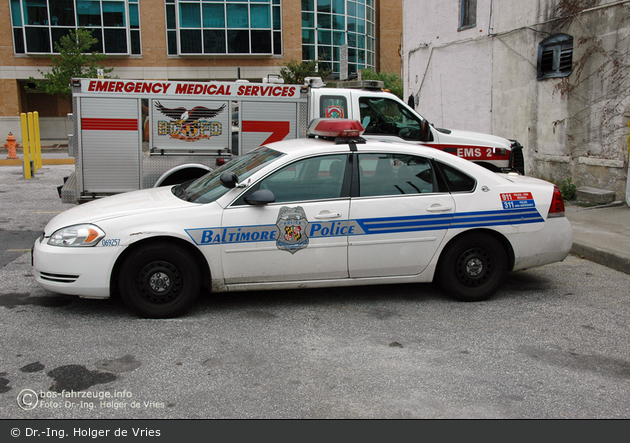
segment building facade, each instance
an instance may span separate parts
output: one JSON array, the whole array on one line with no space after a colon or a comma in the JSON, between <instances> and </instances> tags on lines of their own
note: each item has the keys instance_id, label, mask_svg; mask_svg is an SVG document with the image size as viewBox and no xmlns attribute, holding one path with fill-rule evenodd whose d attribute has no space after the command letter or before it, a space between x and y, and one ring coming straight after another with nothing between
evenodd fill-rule
<instances>
[{"instance_id":1,"label":"building facade","mask_svg":"<svg viewBox=\"0 0 630 443\"><path fill-rule=\"evenodd\" d=\"M62 98L27 90L30 77L41 78L41 73L49 70L50 61L46 54L56 53L55 43L71 30L81 27L90 30L97 41L93 50L106 54L108 58L103 64L114 69L112 75L122 78L139 79L192 80L198 81L246 79L252 81L260 81L278 73L289 61L318 60L338 78L341 67L341 46L348 45L347 68L350 79L356 76L361 69L369 68L379 71L399 72L399 47L402 36L402 0L62 0L0 0L0 134L11 132L19 136L19 113L34 111L39 112L43 138L64 139L67 128L60 122L70 110L70 104Z\"/></svg>"},{"instance_id":2,"label":"building facade","mask_svg":"<svg viewBox=\"0 0 630 443\"><path fill-rule=\"evenodd\" d=\"M620 201L626 193L628 163L628 123L630 115L630 71L627 66L630 55L630 1L606 0L531 0L498 2L491 0L446 0L438 3L427 0L404 0L404 78L406 96L414 100L417 110L437 126L488 132L517 140L525 146L526 173L563 185L570 179L578 186L588 186L615 191Z\"/></svg>"}]
</instances>

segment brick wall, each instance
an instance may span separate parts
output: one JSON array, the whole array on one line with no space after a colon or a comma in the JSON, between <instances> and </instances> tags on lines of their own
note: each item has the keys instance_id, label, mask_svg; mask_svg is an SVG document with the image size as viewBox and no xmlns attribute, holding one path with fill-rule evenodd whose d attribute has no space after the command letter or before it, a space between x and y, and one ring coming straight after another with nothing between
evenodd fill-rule
<instances>
[{"instance_id":1,"label":"brick wall","mask_svg":"<svg viewBox=\"0 0 630 443\"><path fill-rule=\"evenodd\" d=\"M237 67L245 68L244 78L259 79L268 72L277 70L292 60L300 61L302 57L301 14L301 1L287 0L282 1L283 37L283 57L255 56L240 57L226 56L168 57L166 47L166 22L164 1L140 0L140 18L142 49L142 57L109 57L104 64L108 67L118 68L136 78L177 79L194 73L193 80L227 80L236 78ZM38 69L45 70L51 63L47 56L14 56L9 5L9 0L0 0L0 78L2 82L0 93L0 116L12 116L20 113L37 110L42 115L54 115L56 107L57 116L65 116L69 111L64 103L39 94L27 94L22 91L24 82L31 76L39 77ZM377 20L377 52L379 47L382 54L377 57L377 68L392 72L399 72L398 47L402 30L402 0L376 0L377 16L380 10L381 18Z\"/></svg>"},{"instance_id":2,"label":"brick wall","mask_svg":"<svg viewBox=\"0 0 630 443\"><path fill-rule=\"evenodd\" d=\"M402 0L377 0L376 5L376 11L377 57L377 63L376 68L377 72L383 71L391 73L396 73L400 75L400 57L398 53L399 47L401 43L403 15L402 8Z\"/></svg>"}]
</instances>

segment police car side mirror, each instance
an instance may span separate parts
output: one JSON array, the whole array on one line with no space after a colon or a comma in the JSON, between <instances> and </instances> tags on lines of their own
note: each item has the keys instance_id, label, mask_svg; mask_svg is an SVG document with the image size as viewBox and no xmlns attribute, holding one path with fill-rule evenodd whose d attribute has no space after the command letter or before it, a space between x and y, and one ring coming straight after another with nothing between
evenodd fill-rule
<instances>
[{"instance_id":1,"label":"police car side mirror","mask_svg":"<svg viewBox=\"0 0 630 443\"><path fill-rule=\"evenodd\" d=\"M272 191L268 189L259 189L248 196L244 198L245 203L255 206L260 206L275 202L275 197Z\"/></svg>"},{"instance_id":2,"label":"police car side mirror","mask_svg":"<svg viewBox=\"0 0 630 443\"><path fill-rule=\"evenodd\" d=\"M221 184L225 187L229 189L231 189L237 187L238 183L238 177L234 172L226 171L221 174L220 179Z\"/></svg>"}]
</instances>

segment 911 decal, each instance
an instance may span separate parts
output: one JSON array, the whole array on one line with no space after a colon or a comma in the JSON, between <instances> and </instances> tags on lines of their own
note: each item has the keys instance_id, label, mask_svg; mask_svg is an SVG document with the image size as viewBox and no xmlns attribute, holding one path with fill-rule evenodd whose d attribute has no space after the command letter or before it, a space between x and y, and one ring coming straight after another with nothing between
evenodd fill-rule
<instances>
[{"instance_id":1,"label":"911 decal","mask_svg":"<svg viewBox=\"0 0 630 443\"><path fill-rule=\"evenodd\" d=\"M535 202L531 193L529 192L522 192L520 193L512 193L500 194L504 210L505 209L511 209L530 208L535 207Z\"/></svg>"}]
</instances>

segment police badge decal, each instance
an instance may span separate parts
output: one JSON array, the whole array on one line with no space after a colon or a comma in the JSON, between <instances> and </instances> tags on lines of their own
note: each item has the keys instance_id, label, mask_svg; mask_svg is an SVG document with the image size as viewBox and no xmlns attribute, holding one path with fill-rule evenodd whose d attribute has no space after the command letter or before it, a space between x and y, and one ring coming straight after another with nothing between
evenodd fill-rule
<instances>
[{"instance_id":1,"label":"police badge decal","mask_svg":"<svg viewBox=\"0 0 630 443\"><path fill-rule=\"evenodd\" d=\"M306 233L306 229L308 225L308 221L303 208L299 207L290 208L288 207L282 207L279 212L276 224L279 230L276 243L278 249L287 251L293 254L302 249L308 247L308 238Z\"/></svg>"}]
</instances>

